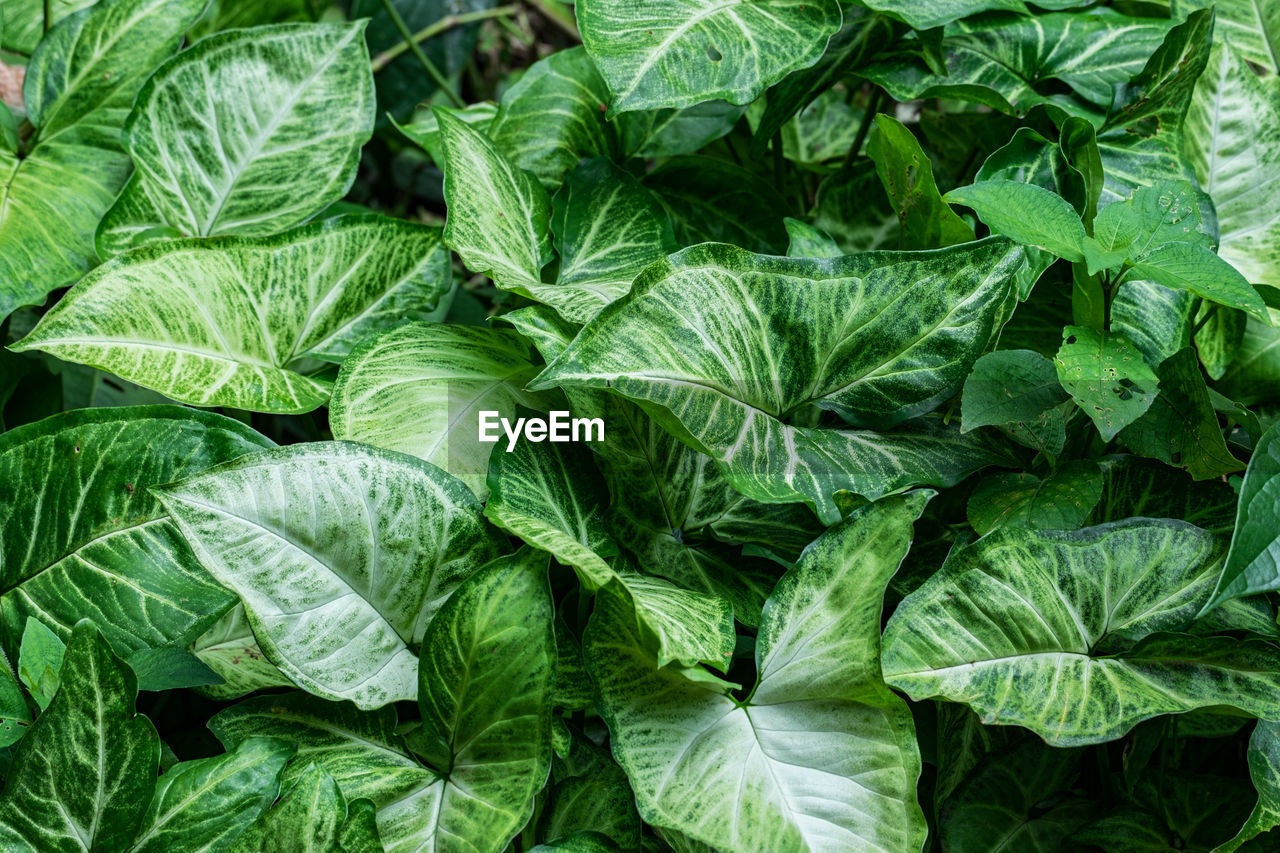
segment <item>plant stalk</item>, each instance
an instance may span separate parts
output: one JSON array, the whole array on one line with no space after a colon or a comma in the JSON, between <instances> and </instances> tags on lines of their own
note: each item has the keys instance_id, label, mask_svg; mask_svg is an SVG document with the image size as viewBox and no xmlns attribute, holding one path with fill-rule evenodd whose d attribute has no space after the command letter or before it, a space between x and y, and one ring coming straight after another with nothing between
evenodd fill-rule
<instances>
[{"instance_id":1,"label":"plant stalk","mask_svg":"<svg viewBox=\"0 0 1280 853\"><path fill-rule=\"evenodd\" d=\"M51 4L52 0L43 0L43 32L47 33L51 27Z\"/></svg>"},{"instance_id":2,"label":"plant stalk","mask_svg":"<svg viewBox=\"0 0 1280 853\"><path fill-rule=\"evenodd\" d=\"M869 134L871 124L883 101L883 91L876 87L869 99L868 104L861 121L854 141L846 156L841 168L848 169L860 152Z\"/></svg>"},{"instance_id":3,"label":"plant stalk","mask_svg":"<svg viewBox=\"0 0 1280 853\"><path fill-rule=\"evenodd\" d=\"M410 40L403 41L378 54L371 62L372 72L377 73L409 49L411 43L420 44L434 37L457 27L483 20L507 16L515 14L518 10L517 5L505 5L489 9L446 16L413 34Z\"/></svg>"},{"instance_id":4,"label":"plant stalk","mask_svg":"<svg viewBox=\"0 0 1280 853\"><path fill-rule=\"evenodd\" d=\"M447 79L439 69L426 55L418 44L391 0L382 0L382 4L407 45L408 49L412 51L432 79L456 107L461 108L466 106L465 102L451 87Z\"/></svg>"},{"instance_id":5,"label":"plant stalk","mask_svg":"<svg viewBox=\"0 0 1280 853\"><path fill-rule=\"evenodd\" d=\"M530 4L553 24L575 40L581 41L581 36L576 24L573 12L568 12L558 0L527 0Z\"/></svg>"}]
</instances>

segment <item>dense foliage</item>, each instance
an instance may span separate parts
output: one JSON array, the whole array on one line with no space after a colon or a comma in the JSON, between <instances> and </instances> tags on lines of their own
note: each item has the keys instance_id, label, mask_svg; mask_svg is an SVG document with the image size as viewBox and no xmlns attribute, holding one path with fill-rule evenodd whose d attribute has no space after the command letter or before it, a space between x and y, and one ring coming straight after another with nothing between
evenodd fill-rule
<instances>
[{"instance_id":1,"label":"dense foliage","mask_svg":"<svg viewBox=\"0 0 1280 853\"><path fill-rule=\"evenodd\" d=\"M1280 365L1280 4L1271 0L746 0L527 0L4 0L0 15L0 798L3 851L569 851L573 853L1279 850L1280 836ZM527 423L560 410L588 428L581 441L481 440L482 411Z\"/></svg>"}]
</instances>

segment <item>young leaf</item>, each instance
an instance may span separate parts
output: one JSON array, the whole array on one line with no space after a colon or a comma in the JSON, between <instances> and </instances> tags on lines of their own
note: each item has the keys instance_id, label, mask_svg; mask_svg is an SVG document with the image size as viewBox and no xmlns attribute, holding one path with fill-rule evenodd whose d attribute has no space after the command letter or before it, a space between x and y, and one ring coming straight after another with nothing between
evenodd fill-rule
<instances>
[{"instance_id":1,"label":"young leaf","mask_svg":"<svg viewBox=\"0 0 1280 853\"><path fill-rule=\"evenodd\" d=\"M577 47L556 52L531 66L503 96L497 113L484 132L515 166L534 175L550 193L561 185L565 174L585 158L610 156L617 147L615 128L604 120L604 108L609 100L608 89L584 49Z\"/></svg>"},{"instance_id":2,"label":"young leaf","mask_svg":"<svg viewBox=\"0 0 1280 853\"><path fill-rule=\"evenodd\" d=\"M1142 356L1123 336L1079 326L1066 326L1063 331L1063 344L1055 359L1059 379L1076 403L1094 422L1103 438L1109 441L1121 430L1141 417L1151 406L1159 390L1159 381L1155 372L1147 365Z\"/></svg>"},{"instance_id":3,"label":"young leaf","mask_svg":"<svg viewBox=\"0 0 1280 853\"><path fill-rule=\"evenodd\" d=\"M555 647L552 622L554 612L546 577L546 558L529 548L513 556L490 564L460 586L428 628L423 644L418 697L424 729L448 748L449 775L424 796L421 807L436 818L421 838L427 850L452 850L451 838L469 839L477 851L500 852L533 812L533 796L543 787L550 767L552 694Z\"/></svg>"},{"instance_id":4,"label":"young leaf","mask_svg":"<svg viewBox=\"0 0 1280 853\"><path fill-rule=\"evenodd\" d=\"M121 149L118 135L139 88L158 63L178 48L184 32L200 14L205 0L105 0L88 9L63 18L46 36L28 61L24 88L28 118L37 129L30 151L20 160L12 150L0 150L0 243L7 247L0 255L0 319L22 305L39 304L51 290L70 284L94 264L93 231L129 175L130 160ZM37 32L44 12L32 2ZM6 1L3 15L7 18L17 4Z\"/></svg>"},{"instance_id":5,"label":"young leaf","mask_svg":"<svg viewBox=\"0 0 1280 853\"><path fill-rule=\"evenodd\" d=\"M153 791L160 753L159 739L149 719L135 713L136 681L131 671L114 653L88 620L77 623L69 642L57 694L18 745L13 767L0 794L0 846L12 851L126 850L138 830Z\"/></svg>"},{"instance_id":6,"label":"young leaf","mask_svg":"<svg viewBox=\"0 0 1280 853\"><path fill-rule=\"evenodd\" d=\"M550 201L546 191L530 174L514 164L483 132L474 129L448 109L435 108L444 160L444 196L448 211L444 234L445 242L456 251L470 270L489 276L501 288L523 292L523 288L541 283L540 270L553 258L549 231Z\"/></svg>"},{"instance_id":7,"label":"young leaf","mask_svg":"<svg viewBox=\"0 0 1280 853\"><path fill-rule=\"evenodd\" d=\"M1227 560L1213 597L1206 609L1229 599L1249 594L1280 589L1280 469L1280 426L1272 426L1254 448L1240 491L1235 527Z\"/></svg>"},{"instance_id":8,"label":"young leaf","mask_svg":"<svg viewBox=\"0 0 1280 853\"><path fill-rule=\"evenodd\" d=\"M27 618L23 631L18 660L18 676L42 711L47 708L56 692L59 682L59 675L65 654L66 644L37 618L33 616Z\"/></svg>"},{"instance_id":9,"label":"young leaf","mask_svg":"<svg viewBox=\"0 0 1280 853\"><path fill-rule=\"evenodd\" d=\"M1167 243L1139 256L1133 265L1131 273L1135 277L1154 281L1170 288L1183 289L1216 303L1245 311L1263 322L1269 322L1266 306L1259 294L1235 268L1206 247L1185 243Z\"/></svg>"},{"instance_id":10,"label":"young leaf","mask_svg":"<svg viewBox=\"0 0 1280 853\"><path fill-rule=\"evenodd\" d=\"M365 341L345 360L330 401L329 422L335 438L362 442L416 456L456 475L481 499L489 494L485 481L490 455L499 443L481 443L478 437L479 411L497 411L500 417L514 418L517 405L549 409L545 396L527 393L522 389L540 371L532 362L528 343L510 331L450 324L411 324Z\"/></svg>"},{"instance_id":11,"label":"young leaf","mask_svg":"<svg viewBox=\"0 0 1280 853\"><path fill-rule=\"evenodd\" d=\"M296 750L286 740L253 736L238 744L235 749L218 756L178 763L161 775L129 853L163 853L170 850L205 851L225 849L274 801L280 790L280 777L286 762Z\"/></svg>"},{"instance_id":12,"label":"young leaf","mask_svg":"<svg viewBox=\"0 0 1280 853\"><path fill-rule=\"evenodd\" d=\"M608 388L643 404L662 426L717 460L736 489L757 501L811 503L827 523L839 516L830 496L843 487L871 499L922 482L947 480L974 461L956 454L961 445L952 443L945 475L929 452L929 439L903 431L889 436L794 427L782 420L812 405L856 418L893 422L927 410L955 392L968 369L988 343L1011 297L1014 272L1025 260L1020 248L992 240L930 253L879 253L827 260L780 259L754 255L724 246L695 247L650 266L635 282L630 294L602 311L530 387ZM874 350L860 343L873 338L881 342Z\"/></svg>"},{"instance_id":13,"label":"young leaf","mask_svg":"<svg viewBox=\"0 0 1280 853\"><path fill-rule=\"evenodd\" d=\"M747 104L790 72L813 65L822 56L829 38L839 30L843 18L837 0L811 0L803 4L774 0L758 3L705 0L676 0L656 6L639 6L626 0L586 0L577 12L584 45L614 94L609 115L635 110L684 107L719 98L735 104Z\"/></svg>"},{"instance_id":14,"label":"young leaf","mask_svg":"<svg viewBox=\"0 0 1280 853\"><path fill-rule=\"evenodd\" d=\"M553 201L551 228L560 264L556 285L529 285L524 292L556 309L566 320L585 324L604 307L626 293L637 274L648 264L678 249L669 217L655 196L634 178L603 158L584 161L569 173Z\"/></svg>"},{"instance_id":15,"label":"young leaf","mask_svg":"<svg viewBox=\"0 0 1280 853\"><path fill-rule=\"evenodd\" d=\"M1056 747L1100 743L1118 738L1141 720L1225 703L1248 714L1266 714L1278 684L1275 674L1280 652L1269 644L1225 638L1201 639L1158 632L1184 630L1208 599L1218 572L1220 550L1211 535L1185 523L1170 520L1136 519L1070 532L998 530L959 552L900 605L885 630L883 663L886 681L918 700L937 695L970 705L989 724L1025 726Z\"/></svg>"},{"instance_id":16,"label":"young leaf","mask_svg":"<svg viewBox=\"0 0 1280 853\"><path fill-rule=\"evenodd\" d=\"M999 473L982 480L970 495L967 507L968 520L980 536L995 529L1012 528L1027 528L1045 530L1075 530L1085 523L1102 496L1103 479L1096 464L1086 459L1067 463L1043 479L1031 474Z\"/></svg>"},{"instance_id":17,"label":"young leaf","mask_svg":"<svg viewBox=\"0 0 1280 853\"><path fill-rule=\"evenodd\" d=\"M877 132L871 136L868 145L868 156L875 162L878 175L898 214L901 225L901 249L933 249L975 240L973 229L966 223L942 200L934 181L932 165L913 134L897 120L887 115L876 115L875 122Z\"/></svg>"},{"instance_id":18,"label":"young leaf","mask_svg":"<svg viewBox=\"0 0 1280 853\"><path fill-rule=\"evenodd\" d=\"M944 197L945 201L971 208L992 231L1024 244L1038 248L1073 262L1084 260L1085 230L1079 215L1070 204L1055 193L1032 184L1001 180L983 182L953 190Z\"/></svg>"},{"instance_id":19,"label":"young leaf","mask_svg":"<svg viewBox=\"0 0 1280 853\"><path fill-rule=\"evenodd\" d=\"M820 537L778 585L767 604L756 647L759 680L749 700L736 701L714 685L689 680L644 651L630 607L609 589L601 593L585 639L585 650L600 691L601 710L611 732L613 751L632 782L641 814L651 825L673 829L727 852L875 848L910 851L923 845L926 824L914 797L920 765L908 709L880 683L877 651L883 590L908 549L912 526L927 496L917 493L868 505Z\"/></svg>"},{"instance_id":20,"label":"young leaf","mask_svg":"<svg viewBox=\"0 0 1280 853\"><path fill-rule=\"evenodd\" d=\"M124 141L137 170L97 231L98 254L108 258L144 241L154 229L189 237L220 235L265 236L301 224L344 195L354 179L361 147L371 137L374 115L373 81L361 23L280 24L212 35L163 65L144 86L124 129Z\"/></svg>"},{"instance_id":21,"label":"young leaf","mask_svg":"<svg viewBox=\"0 0 1280 853\"><path fill-rule=\"evenodd\" d=\"M1065 439L1065 419L1060 407L1070 399L1060 384L1053 362L1038 353L1027 350L1001 350L984 355L978 359L964 384L961 412L962 431L966 433L984 426L997 426L1013 439L1027 446L1056 455L1061 452Z\"/></svg>"},{"instance_id":22,"label":"young leaf","mask_svg":"<svg viewBox=\"0 0 1280 853\"><path fill-rule=\"evenodd\" d=\"M0 621L6 652L16 657L15 642L31 616L65 639L78 620L93 615L115 650L122 655L194 639L228 609L235 599L203 570L148 489L270 445L270 441L240 423L215 414L168 406L93 409L69 412L0 434L0 479L7 487L0 495Z\"/></svg>"},{"instance_id":23,"label":"young leaf","mask_svg":"<svg viewBox=\"0 0 1280 853\"><path fill-rule=\"evenodd\" d=\"M308 412L328 400L329 384L296 371L305 359L342 360L358 340L374 330L428 314L450 286L449 261L438 230L386 217L357 215L336 218L271 237L164 241L119 258L89 273L13 350L39 349L64 359L94 365L189 404L285 413Z\"/></svg>"},{"instance_id":24,"label":"young leaf","mask_svg":"<svg viewBox=\"0 0 1280 853\"><path fill-rule=\"evenodd\" d=\"M478 504L463 484L439 469L407 456L344 442L317 442L251 455L154 491L204 565L217 580L238 593L262 650L293 682L322 697L353 700L361 708L372 708L414 696L417 664L411 645L421 642L428 622L461 581L500 552L501 543L480 517Z\"/></svg>"},{"instance_id":25,"label":"young leaf","mask_svg":"<svg viewBox=\"0 0 1280 853\"><path fill-rule=\"evenodd\" d=\"M1221 234L1220 256L1253 283L1280 284L1280 212L1272 201L1280 176L1280 85L1275 74L1261 80L1235 50L1243 45L1233 37L1231 42L1214 45L1207 69L1196 84L1183 127L1183 149L1203 189L1213 198ZM1280 12L1273 11L1275 47L1280 52ZM1217 6L1221 24L1225 30L1229 20L1223 4Z\"/></svg>"}]
</instances>

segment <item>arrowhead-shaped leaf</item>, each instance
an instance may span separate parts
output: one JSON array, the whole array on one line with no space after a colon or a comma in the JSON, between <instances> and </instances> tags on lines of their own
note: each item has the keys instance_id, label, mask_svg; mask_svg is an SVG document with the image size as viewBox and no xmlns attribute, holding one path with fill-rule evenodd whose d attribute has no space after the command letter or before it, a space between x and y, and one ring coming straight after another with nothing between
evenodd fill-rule
<instances>
[{"instance_id":1,"label":"arrowhead-shaped leaf","mask_svg":"<svg viewBox=\"0 0 1280 853\"><path fill-rule=\"evenodd\" d=\"M170 406L104 408L69 412L0 434L0 481L7 485L0 497L0 618L9 654L30 617L35 617L66 640L77 621L87 617L98 619L108 640L120 655L192 640L228 608L234 599L206 574L148 489L270 445L270 441L238 422L218 415Z\"/></svg>"},{"instance_id":2,"label":"arrowhead-shaped leaf","mask_svg":"<svg viewBox=\"0 0 1280 853\"><path fill-rule=\"evenodd\" d=\"M323 768L311 763L305 768L292 787L288 790L244 832L229 849L227 853L255 853L270 849L285 849L302 853L327 853L336 849L337 837L347 812L346 803L336 782Z\"/></svg>"},{"instance_id":3,"label":"arrowhead-shaped leaf","mask_svg":"<svg viewBox=\"0 0 1280 853\"><path fill-rule=\"evenodd\" d=\"M0 797L0 847L16 853L45 853L49 851L126 850L137 832L153 792L160 753L160 741L150 720L134 712L137 691L135 675L114 653L88 620L76 624L67 651L56 696L18 745L16 757Z\"/></svg>"},{"instance_id":4,"label":"arrowhead-shaped leaf","mask_svg":"<svg viewBox=\"0 0 1280 853\"><path fill-rule=\"evenodd\" d=\"M937 696L970 705L987 723L1028 727L1053 745L1070 746L1105 742L1121 736L1139 722L1157 716L1225 704L1250 714L1273 714L1280 652L1266 643L1157 633L1184 630L1208 600L1219 572L1220 550L1212 535L1181 521L1135 519L1069 532L998 530L952 556L941 569L902 602L885 629L883 663L886 681L916 699Z\"/></svg>"},{"instance_id":5,"label":"arrowhead-shaped leaf","mask_svg":"<svg viewBox=\"0 0 1280 853\"><path fill-rule=\"evenodd\" d=\"M1280 427L1272 426L1254 448L1240 491L1235 527L1228 558L1210 606L1238 596L1280 589Z\"/></svg>"},{"instance_id":6,"label":"arrowhead-shaped leaf","mask_svg":"<svg viewBox=\"0 0 1280 853\"><path fill-rule=\"evenodd\" d=\"M336 438L357 441L416 456L452 473L482 499L489 494L485 482L491 452L507 443L503 435L494 444L479 441L479 412L496 410L500 416L514 420L517 404L546 410L546 396L527 393L522 389L538 372L526 341L510 331L450 324L412 324L367 340L346 359L335 385L329 411L330 426Z\"/></svg>"},{"instance_id":7,"label":"arrowhead-shaped leaf","mask_svg":"<svg viewBox=\"0 0 1280 853\"><path fill-rule=\"evenodd\" d=\"M370 708L415 696L417 661L411 646L420 643L428 622L461 581L501 551L499 539L480 517L478 504L463 484L439 469L407 456L347 442L301 444L241 458L155 492L213 577L239 594L262 651L295 683L322 697L353 700L359 707Z\"/></svg>"},{"instance_id":8,"label":"arrowhead-shaped leaf","mask_svg":"<svg viewBox=\"0 0 1280 853\"><path fill-rule=\"evenodd\" d=\"M220 33L204 39L164 64L143 87L123 132L136 172L98 230L98 254L110 257L155 235L202 237L217 235L265 236L299 225L345 195L355 177L361 147L372 135L374 116L374 88L364 36L365 21L350 23L281 24Z\"/></svg>"},{"instance_id":9,"label":"arrowhead-shaped leaf","mask_svg":"<svg viewBox=\"0 0 1280 853\"><path fill-rule=\"evenodd\" d=\"M866 421L890 423L928 410L954 392L1002 322L1013 293L1014 276L1025 259L1021 249L999 239L928 253L875 253L832 259L785 259L754 255L722 245L698 246L650 266L634 283L631 293L602 311L530 387L606 388L637 401L666 428L718 462L735 488L757 501L811 503L828 523L838 517L831 495L843 487L871 499L922 482L954 481L982 463L954 442L945 461L931 455L930 439L909 431L882 435L791 426L785 420L815 406Z\"/></svg>"},{"instance_id":10,"label":"arrowhead-shaped leaf","mask_svg":"<svg viewBox=\"0 0 1280 853\"><path fill-rule=\"evenodd\" d=\"M812 0L799 4L784 0L749 2L745 0L670 0L661 4L639 5L629 0L586 0L577 11L583 42L614 95L609 113L662 108L680 108L717 99L745 105L791 72L815 64L824 53L829 38L839 30L843 19L837 0Z\"/></svg>"},{"instance_id":11,"label":"arrowhead-shaped leaf","mask_svg":"<svg viewBox=\"0 0 1280 853\"><path fill-rule=\"evenodd\" d=\"M613 751L632 782L641 814L652 825L676 830L727 852L850 849L917 850L924 844L925 823L914 796L920 765L910 715L903 703L882 685L877 664L883 590L909 547L912 522L923 508L923 494L886 499L860 510L818 539L778 585L766 606L756 648L759 681L748 700L735 700L713 684L693 681L677 670L661 667L640 641L634 617L625 601L608 590L601 593L585 639L585 650L599 687L602 713L610 729Z\"/></svg>"},{"instance_id":12,"label":"arrowhead-shaped leaf","mask_svg":"<svg viewBox=\"0 0 1280 853\"><path fill-rule=\"evenodd\" d=\"M14 350L38 349L68 360L96 366L188 404L287 413L308 412L328 400L328 382L296 372L309 358L339 361L369 332L429 313L450 286L449 259L437 229L379 216L354 215L335 218L272 237L166 241L123 256L89 273Z\"/></svg>"},{"instance_id":13,"label":"arrowhead-shaped leaf","mask_svg":"<svg viewBox=\"0 0 1280 853\"><path fill-rule=\"evenodd\" d=\"M72 283L96 262L92 233L129 175L130 162L120 145L119 133L139 88L158 63L178 48L184 32L200 14L205 0L106 0L58 22L28 61L24 88L28 118L37 129L30 152L20 160L13 151L0 148L0 242L8 248L0 256L0 318L22 305L39 304L51 290ZM38 33L44 10L32 3ZM5 2L6 17L14 3Z\"/></svg>"}]
</instances>

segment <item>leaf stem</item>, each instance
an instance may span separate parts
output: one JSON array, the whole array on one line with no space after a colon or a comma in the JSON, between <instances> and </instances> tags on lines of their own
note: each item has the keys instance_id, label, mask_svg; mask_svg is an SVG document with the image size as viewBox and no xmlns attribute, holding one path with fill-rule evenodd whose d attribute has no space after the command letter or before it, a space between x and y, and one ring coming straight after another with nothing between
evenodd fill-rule
<instances>
[{"instance_id":1,"label":"leaf stem","mask_svg":"<svg viewBox=\"0 0 1280 853\"><path fill-rule=\"evenodd\" d=\"M773 154L774 178L775 186L780 196L785 198L787 189L786 184L786 165L781 128L775 135L772 142Z\"/></svg>"},{"instance_id":2,"label":"leaf stem","mask_svg":"<svg viewBox=\"0 0 1280 853\"><path fill-rule=\"evenodd\" d=\"M487 19L501 17L515 14L518 10L517 5L505 5L490 9L444 16L432 24L411 35L412 44L420 44L453 28ZM410 41L403 41L376 55L371 62L372 69L375 74L380 71L410 48Z\"/></svg>"},{"instance_id":3,"label":"leaf stem","mask_svg":"<svg viewBox=\"0 0 1280 853\"><path fill-rule=\"evenodd\" d=\"M868 101L867 106L861 121L854 141L846 156L841 168L848 169L861 150L869 133L870 127L883 102L883 91L876 87Z\"/></svg>"},{"instance_id":4,"label":"leaf stem","mask_svg":"<svg viewBox=\"0 0 1280 853\"><path fill-rule=\"evenodd\" d=\"M51 27L51 19L52 15L51 10L51 0L43 0L43 32L47 33Z\"/></svg>"},{"instance_id":5,"label":"leaf stem","mask_svg":"<svg viewBox=\"0 0 1280 853\"><path fill-rule=\"evenodd\" d=\"M453 91L446 77L426 55L418 44L391 0L382 0L382 5L388 14L407 45L408 49L412 51L432 79L456 107L463 108L466 104L457 93Z\"/></svg>"}]
</instances>

